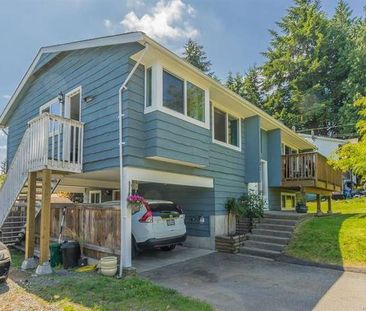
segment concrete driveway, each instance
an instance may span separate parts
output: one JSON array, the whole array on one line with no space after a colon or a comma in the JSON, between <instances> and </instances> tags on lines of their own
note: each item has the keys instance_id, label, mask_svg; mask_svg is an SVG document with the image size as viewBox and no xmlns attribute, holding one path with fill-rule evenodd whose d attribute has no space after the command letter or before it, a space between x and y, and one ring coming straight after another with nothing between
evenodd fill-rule
<instances>
[{"instance_id":1,"label":"concrete driveway","mask_svg":"<svg viewBox=\"0 0 366 311\"><path fill-rule=\"evenodd\" d=\"M314 267L310 267L265 260L247 256L218 253L212 253L197 258L166 266L143 273L142 276L146 277L161 285L176 289L185 295L195 297L207 301L221 310L241 311L246 310L333 310L366 310L366 274L352 273Z\"/></svg>"}]
</instances>

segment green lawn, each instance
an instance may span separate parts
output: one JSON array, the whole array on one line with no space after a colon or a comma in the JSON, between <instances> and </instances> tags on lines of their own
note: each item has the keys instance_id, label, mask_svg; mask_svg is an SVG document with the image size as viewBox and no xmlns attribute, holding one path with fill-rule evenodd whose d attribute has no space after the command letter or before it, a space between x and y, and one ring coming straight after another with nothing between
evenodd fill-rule
<instances>
[{"instance_id":1,"label":"green lawn","mask_svg":"<svg viewBox=\"0 0 366 311\"><path fill-rule=\"evenodd\" d=\"M317 217L306 220L299 225L287 249L287 254L294 257L310 261L356 267L366 267L366 199L363 198L340 201L333 201L333 211L341 214L325 217ZM316 212L316 207L315 202L308 203L309 212ZM326 202L322 202L322 211L326 212L327 209Z\"/></svg>"},{"instance_id":2,"label":"green lawn","mask_svg":"<svg viewBox=\"0 0 366 311\"><path fill-rule=\"evenodd\" d=\"M105 277L94 272L78 272L74 271L64 274L57 270L56 273L49 276L35 277L28 275L28 285L22 285L26 290L48 302L53 306L67 311L78 310L153 310L159 311L162 310L196 310L202 311L209 310L215 310L209 305L197 300L182 296L174 290L165 288L158 286L147 280L139 278L131 278L120 280L113 278ZM23 254L14 250L12 253L15 275L19 266Z\"/></svg>"}]
</instances>

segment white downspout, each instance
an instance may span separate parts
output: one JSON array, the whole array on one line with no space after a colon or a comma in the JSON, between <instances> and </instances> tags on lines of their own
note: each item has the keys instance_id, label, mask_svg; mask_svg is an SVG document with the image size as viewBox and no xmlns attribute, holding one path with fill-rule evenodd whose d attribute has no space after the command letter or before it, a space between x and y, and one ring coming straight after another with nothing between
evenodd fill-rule
<instances>
[{"instance_id":1,"label":"white downspout","mask_svg":"<svg viewBox=\"0 0 366 311\"><path fill-rule=\"evenodd\" d=\"M130 212L127 207L127 198L129 191L128 183L128 179L123 168L123 146L126 144L123 141L123 135L122 131L124 114L123 113L123 103L122 99L123 91L127 90L127 85L130 79L140 64L148 48L148 44L145 44L145 47L140 56L138 60L124 82L119 89L119 142L120 174L120 236L120 265L119 276L122 277L124 267L128 268L132 266L131 259L131 216Z\"/></svg>"}]
</instances>

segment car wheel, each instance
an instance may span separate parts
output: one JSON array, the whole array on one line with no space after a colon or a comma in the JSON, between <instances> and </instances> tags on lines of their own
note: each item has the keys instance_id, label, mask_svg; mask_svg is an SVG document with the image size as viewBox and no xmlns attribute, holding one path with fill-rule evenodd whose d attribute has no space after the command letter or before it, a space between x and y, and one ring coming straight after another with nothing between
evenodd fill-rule
<instances>
[{"instance_id":1,"label":"car wheel","mask_svg":"<svg viewBox=\"0 0 366 311\"><path fill-rule=\"evenodd\" d=\"M7 280L8 276L6 276L6 277L0 280L0 284L5 283Z\"/></svg>"},{"instance_id":2,"label":"car wheel","mask_svg":"<svg viewBox=\"0 0 366 311\"><path fill-rule=\"evenodd\" d=\"M161 250L166 251L171 251L175 249L176 245L172 245L168 246L165 246L160 248Z\"/></svg>"}]
</instances>

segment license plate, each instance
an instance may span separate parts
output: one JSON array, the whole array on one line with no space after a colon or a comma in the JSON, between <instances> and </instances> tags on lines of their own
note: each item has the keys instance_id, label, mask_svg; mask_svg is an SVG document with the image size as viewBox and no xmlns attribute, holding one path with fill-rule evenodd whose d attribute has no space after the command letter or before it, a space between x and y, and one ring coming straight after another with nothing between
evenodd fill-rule
<instances>
[{"instance_id":1,"label":"license plate","mask_svg":"<svg viewBox=\"0 0 366 311\"><path fill-rule=\"evenodd\" d=\"M168 220L167 221L167 226L174 226L175 224L175 220L174 219L170 219Z\"/></svg>"}]
</instances>

